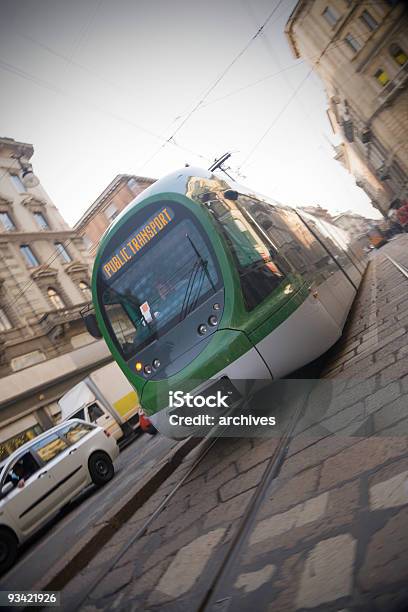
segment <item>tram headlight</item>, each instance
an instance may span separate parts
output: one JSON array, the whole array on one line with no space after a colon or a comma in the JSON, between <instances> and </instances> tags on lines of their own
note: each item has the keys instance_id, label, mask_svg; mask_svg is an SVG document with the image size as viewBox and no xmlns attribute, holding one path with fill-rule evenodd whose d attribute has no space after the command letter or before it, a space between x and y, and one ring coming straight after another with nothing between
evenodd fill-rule
<instances>
[{"instance_id":1,"label":"tram headlight","mask_svg":"<svg viewBox=\"0 0 408 612\"><path fill-rule=\"evenodd\" d=\"M159 359L155 358L157 359L154 359L152 364L154 369L156 369L156 371L159 367L160 368L161 363Z\"/></svg>"},{"instance_id":2,"label":"tram headlight","mask_svg":"<svg viewBox=\"0 0 408 612\"><path fill-rule=\"evenodd\" d=\"M209 325L214 327L215 326L218 324L218 320L216 316L215 315L211 315L208 320Z\"/></svg>"},{"instance_id":3,"label":"tram headlight","mask_svg":"<svg viewBox=\"0 0 408 612\"><path fill-rule=\"evenodd\" d=\"M148 364L144 367L144 372L147 376L148 375L152 374L152 366Z\"/></svg>"},{"instance_id":4,"label":"tram headlight","mask_svg":"<svg viewBox=\"0 0 408 612\"><path fill-rule=\"evenodd\" d=\"M215 303L213 306L213 309L217 311L220 310L220 305L219 303Z\"/></svg>"},{"instance_id":5,"label":"tram headlight","mask_svg":"<svg viewBox=\"0 0 408 612\"><path fill-rule=\"evenodd\" d=\"M204 324L200 324L198 328L198 333L201 335L205 335L207 331L207 326Z\"/></svg>"}]
</instances>

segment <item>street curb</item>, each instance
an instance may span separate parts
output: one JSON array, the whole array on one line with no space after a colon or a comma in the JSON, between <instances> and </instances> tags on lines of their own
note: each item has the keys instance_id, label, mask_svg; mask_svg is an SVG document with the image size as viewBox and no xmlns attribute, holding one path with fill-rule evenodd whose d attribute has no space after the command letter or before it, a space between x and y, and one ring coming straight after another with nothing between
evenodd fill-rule
<instances>
[{"instance_id":1,"label":"street curb","mask_svg":"<svg viewBox=\"0 0 408 612\"><path fill-rule=\"evenodd\" d=\"M190 438L182 441L163 458L155 469L151 471L146 477L141 479L129 495L119 501L106 516L106 520L102 523L90 528L90 533L72 546L64 557L59 560L48 573L44 575L40 581L36 583L33 589L39 591L59 591L79 573L83 570L94 557L116 533L119 529L153 495L165 481L177 468L191 451L202 442L201 438ZM71 537L75 538L74 532Z\"/></svg>"}]
</instances>

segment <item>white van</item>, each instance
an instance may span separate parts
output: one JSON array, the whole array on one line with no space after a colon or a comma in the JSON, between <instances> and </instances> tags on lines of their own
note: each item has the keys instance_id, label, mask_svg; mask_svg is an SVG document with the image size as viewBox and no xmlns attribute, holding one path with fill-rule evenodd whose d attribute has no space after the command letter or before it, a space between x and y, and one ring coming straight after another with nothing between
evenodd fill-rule
<instances>
[{"instance_id":1,"label":"white van","mask_svg":"<svg viewBox=\"0 0 408 612\"><path fill-rule=\"evenodd\" d=\"M136 432L140 433L139 422L139 411L140 405L138 396L116 363L112 362L94 371L68 391L59 400L62 421L73 418L79 418L102 427L107 430L118 440L128 436L133 436Z\"/></svg>"},{"instance_id":2,"label":"white van","mask_svg":"<svg viewBox=\"0 0 408 612\"><path fill-rule=\"evenodd\" d=\"M73 419L62 423L35 438L17 450L7 459L0 475L0 573L4 572L14 563L18 547L48 521L57 511L91 483L101 486L110 481L114 474L113 462L119 454L119 449L115 439L104 429L77 419Z\"/></svg>"}]
</instances>

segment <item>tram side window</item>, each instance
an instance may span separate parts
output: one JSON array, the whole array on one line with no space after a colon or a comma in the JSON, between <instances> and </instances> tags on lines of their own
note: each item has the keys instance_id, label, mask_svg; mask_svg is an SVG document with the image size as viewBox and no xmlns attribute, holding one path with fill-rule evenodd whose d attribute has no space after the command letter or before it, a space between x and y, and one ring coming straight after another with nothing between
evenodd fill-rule
<instances>
[{"instance_id":1,"label":"tram side window","mask_svg":"<svg viewBox=\"0 0 408 612\"><path fill-rule=\"evenodd\" d=\"M251 213L277 247L281 256L286 259L295 271L301 274L309 282L315 281L318 285L325 280L336 267L335 263L300 219L295 211L283 207L270 205L264 202L256 201L251 208Z\"/></svg>"},{"instance_id":2,"label":"tram side window","mask_svg":"<svg viewBox=\"0 0 408 612\"><path fill-rule=\"evenodd\" d=\"M320 237L326 247L330 252L332 256L341 267L347 271L353 268L353 265L342 246L333 234L333 230L331 230L323 220L316 219L309 215L305 214L305 220L312 230L319 234Z\"/></svg>"},{"instance_id":3,"label":"tram side window","mask_svg":"<svg viewBox=\"0 0 408 612\"><path fill-rule=\"evenodd\" d=\"M262 302L283 280L284 274L273 260L268 247L261 239L239 211L235 210L224 215L219 220L223 228L224 233L236 262L242 291L246 308L250 311Z\"/></svg>"}]
</instances>

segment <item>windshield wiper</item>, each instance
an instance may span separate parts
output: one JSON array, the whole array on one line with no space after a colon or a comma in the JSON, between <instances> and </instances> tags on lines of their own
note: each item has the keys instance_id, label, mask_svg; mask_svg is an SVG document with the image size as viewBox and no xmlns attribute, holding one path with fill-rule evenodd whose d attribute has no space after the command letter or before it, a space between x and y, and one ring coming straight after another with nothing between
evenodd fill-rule
<instances>
[{"instance_id":1,"label":"windshield wiper","mask_svg":"<svg viewBox=\"0 0 408 612\"><path fill-rule=\"evenodd\" d=\"M180 316L180 323L188 315L190 311L194 309L198 301L204 280L205 275L214 292L216 291L215 286L208 271L208 260L204 259L199 251L187 233L186 236L190 243L196 255L196 259L192 268L189 276L185 294L183 300ZM190 305L190 299L193 293L197 278L199 279L195 291L195 297L192 303Z\"/></svg>"}]
</instances>

